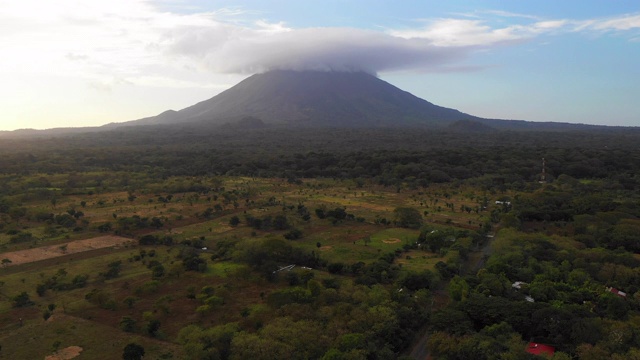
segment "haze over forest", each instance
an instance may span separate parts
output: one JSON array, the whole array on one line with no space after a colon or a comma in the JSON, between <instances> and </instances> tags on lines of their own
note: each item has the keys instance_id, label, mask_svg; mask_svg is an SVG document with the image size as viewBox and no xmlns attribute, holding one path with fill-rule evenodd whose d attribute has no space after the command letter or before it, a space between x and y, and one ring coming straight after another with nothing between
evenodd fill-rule
<instances>
[{"instance_id":1,"label":"haze over forest","mask_svg":"<svg viewBox=\"0 0 640 360\"><path fill-rule=\"evenodd\" d=\"M639 89L635 83L639 68L640 15L632 4L591 1L565 1L561 7L550 1L506 3L498 7L490 2L426 2L401 6L391 2L372 5L365 1L281 2L275 3L218 1L213 3L148 1L82 2L67 0L51 4L32 1L2 3L0 17L4 29L0 34L0 75L3 79L0 102L3 111L0 130L95 126L153 116L169 109L178 110L214 96L251 75L272 70L364 71L430 102L484 118L637 126Z\"/></svg>"}]
</instances>

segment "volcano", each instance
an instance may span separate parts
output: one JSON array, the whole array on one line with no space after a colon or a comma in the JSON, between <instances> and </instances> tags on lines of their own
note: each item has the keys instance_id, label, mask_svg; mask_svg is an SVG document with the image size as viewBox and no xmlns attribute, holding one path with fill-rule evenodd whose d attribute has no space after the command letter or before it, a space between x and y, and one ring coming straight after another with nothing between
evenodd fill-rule
<instances>
[{"instance_id":1,"label":"volcano","mask_svg":"<svg viewBox=\"0 0 640 360\"><path fill-rule=\"evenodd\" d=\"M277 70L251 76L234 86L212 98L178 111L168 110L156 116L114 125L194 124L201 123L220 125L237 123L247 119L257 119L267 125L353 127L440 127L449 125L461 120L470 121L481 119L455 110L435 105L398 88L368 73L359 72L286 71Z\"/></svg>"}]
</instances>

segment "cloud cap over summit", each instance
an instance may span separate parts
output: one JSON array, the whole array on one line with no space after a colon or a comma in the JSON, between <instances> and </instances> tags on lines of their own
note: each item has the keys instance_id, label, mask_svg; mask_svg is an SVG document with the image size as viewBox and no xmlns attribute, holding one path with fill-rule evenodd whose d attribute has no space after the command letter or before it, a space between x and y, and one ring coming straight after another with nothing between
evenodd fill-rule
<instances>
[{"instance_id":1,"label":"cloud cap over summit","mask_svg":"<svg viewBox=\"0 0 640 360\"><path fill-rule=\"evenodd\" d=\"M312 28L296 30L281 29L273 32L233 28L223 30L223 37L234 37L239 30L244 36L232 41L221 39L220 29L204 29L189 31L171 39L169 49L172 54L196 58L213 71L231 73L253 74L271 70L320 71L360 71L372 74L387 71L415 69L426 71L449 67L464 58L468 52L468 48L434 45L432 40L421 38L404 38L380 32L348 28Z\"/></svg>"}]
</instances>

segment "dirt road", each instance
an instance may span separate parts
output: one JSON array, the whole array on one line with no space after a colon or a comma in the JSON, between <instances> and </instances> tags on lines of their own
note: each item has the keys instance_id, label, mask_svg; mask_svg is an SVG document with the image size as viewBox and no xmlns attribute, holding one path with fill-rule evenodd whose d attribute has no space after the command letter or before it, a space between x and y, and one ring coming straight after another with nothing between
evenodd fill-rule
<instances>
[{"instance_id":1,"label":"dirt road","mask_svg":"<svg viewBox=\"0 0 640 360\"><path fill-rule=\"evenodd\" d=\"M72 241L67 243L45 246L36 248L4 253L0 254L0 259L7 259L11 262L3 261L5 267L33 262L62 256L86 251L105 248L122 245L128 243L132 243L136 240L117 236L107 235L88 239Z\"/></svg>"}]
</instances>

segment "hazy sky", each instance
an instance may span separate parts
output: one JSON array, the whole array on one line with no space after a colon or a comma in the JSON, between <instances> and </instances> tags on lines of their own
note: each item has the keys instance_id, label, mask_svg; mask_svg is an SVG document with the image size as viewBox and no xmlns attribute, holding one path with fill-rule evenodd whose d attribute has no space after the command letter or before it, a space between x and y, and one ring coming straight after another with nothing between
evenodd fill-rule
<instances>
[{"instance_id":1,"label":"hazy sky","mask_svg":"<svg viewBox=\"0 0 640 360\"><path fill-rule=\"evenodd\" d=\"M529 1L423 1L332 0L216 1L192 0L0 0L0 130L100 125L155 115L169 109L177 110L209 98L254 73L275 69L366 71L431 102L482 117L640 126L640 5L634 1L541 0Z\"/></svg>"}]
</instances>

